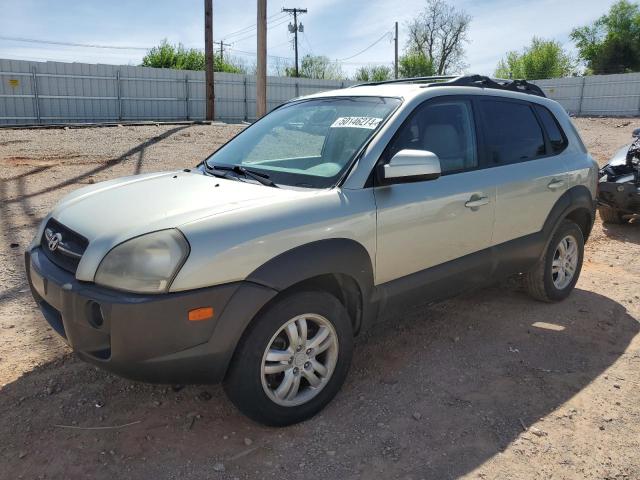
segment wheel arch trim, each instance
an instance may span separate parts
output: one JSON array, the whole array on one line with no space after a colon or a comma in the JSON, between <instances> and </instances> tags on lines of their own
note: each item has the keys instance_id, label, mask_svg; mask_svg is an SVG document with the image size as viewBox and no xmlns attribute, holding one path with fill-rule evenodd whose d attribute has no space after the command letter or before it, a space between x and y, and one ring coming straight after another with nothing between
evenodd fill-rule
<instances>
[{"instance_id":1,"label":"wheel arch trim","mask_svg":"<svg viewBox=\"0 0 640 480\"><path fill-rule=\"evenodd\" d=\"M556 202L548 215L542 230L545 240L545 247L541 253L541 258L546 251L555 231L556 231L561 222L568 218L577 223L583 232L585 244L588 238L595 220L595 214L596 204L589 189L583 185L577 185L564 192ZM588 215L581 220L577 220L579 215Z\"/></svg>"}]
</instances>

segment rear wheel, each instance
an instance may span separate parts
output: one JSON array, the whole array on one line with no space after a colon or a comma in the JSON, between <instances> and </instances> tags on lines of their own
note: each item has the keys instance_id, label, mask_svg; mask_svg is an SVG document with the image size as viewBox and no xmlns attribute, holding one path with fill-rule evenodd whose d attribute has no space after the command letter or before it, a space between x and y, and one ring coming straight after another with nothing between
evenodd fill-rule
<instances>
[{"instance_id":1,"label":"rear wheel","mask_svg":"<svg viewBox=\"0 0 640 480\"><path fill-rule=\"evenodd\" d=\"M547 302L559 301L567 297L573 289L578 280L582 265L584 250L584 239L581 229L573 222L565 220L559 227L554 234L543 257L533 270L524 275L524 283L528 293L534 298Z\"/></svg>"},{"instance_id":2,"label":"rear wheel","mask_svg":"<svg viewBox=\"0 0 640 480\"><path fill-rule=\"evenodd\" d=\"M628 222L628 218L625 218L622 213L618 210L602 204L599 208L599 212L603 222L613 224L623 224Z\"/></svg>"},{"instance_id":3,"label":"rear wheel","mask_svg":"<svg viewBox=\"0 0 640 480\"><path fill-rule=\"evenodd\" d=\"M276 426L283 426L306 420L320 411L336 394L344 381L349 368L353 347L353 338L350 319L343 305L332 295L317 290L286 295L270 306L259 316L239 344L225 382L225 389L230 399L244 414L261 423Z\"/></svg>"}]
</instances>

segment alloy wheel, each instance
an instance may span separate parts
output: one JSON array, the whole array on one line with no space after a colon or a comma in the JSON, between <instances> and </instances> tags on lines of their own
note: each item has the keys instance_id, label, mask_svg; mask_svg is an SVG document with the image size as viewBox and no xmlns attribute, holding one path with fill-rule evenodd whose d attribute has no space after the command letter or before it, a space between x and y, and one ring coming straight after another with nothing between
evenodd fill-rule
<instances>
[{"instance_id":1,"label":"alloy wheel","mask_svg":"<svg viewBox=\"0 0 640 480\"><path fill-rule=\"evenodd\" d=\"M339 346L336 332L332 324L323 316L309 313L296 316L285 323L271 339L263 355L261 367L261 377L263 389L269 398L278 405L287 406L296 406L306 403L316 396L328 383L336 366Z\"/></svg>"}]
</instances>

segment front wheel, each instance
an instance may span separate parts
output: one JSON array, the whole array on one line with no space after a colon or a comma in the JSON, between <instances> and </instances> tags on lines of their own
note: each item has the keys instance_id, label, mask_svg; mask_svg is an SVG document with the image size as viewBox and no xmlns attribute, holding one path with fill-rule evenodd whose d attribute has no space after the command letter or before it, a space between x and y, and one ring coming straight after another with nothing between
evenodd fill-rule
<instances>
[{"instance_id":1,"label":"front wheel","mask_svg":"<svg viewBox=\"0 0 640 480\"><path fill-rule=\"evenodd\" d=\"M289 294L278 299L256 318L238 346L224 385L226 393L239 410L251 418L261 423L274 426L285 426L308 419L324 408L338 392L348 372L353 350L353 336L349 316L343 305L332 295L318 290Z\"/></svg>"},{"instance_id":2,"label":"front wheel","mask_svg":"<svg viewBox=\"0 0 640 480\"><path fill-rule=\"evenodd\" d=\"M550 241L544 256L532 270L524 275L524 283L528 292L533 298L547 302L563 300L570 294L578 280L582 266L584 251L584 239L581 229L573 221L565 220L558 228Z\"/></svg>"}]
</instances>

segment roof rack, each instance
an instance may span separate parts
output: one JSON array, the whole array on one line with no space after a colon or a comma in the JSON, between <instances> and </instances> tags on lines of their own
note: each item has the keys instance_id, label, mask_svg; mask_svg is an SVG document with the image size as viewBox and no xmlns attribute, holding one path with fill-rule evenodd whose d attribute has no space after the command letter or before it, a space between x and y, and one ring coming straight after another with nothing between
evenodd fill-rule
<instances>
[{"instance_id":1,"label":"roof rack","mask_svg":"<svg viewBox=\"0 0 640 480\"><path fill-rule=\"evenodd\" d=\"M403 83L424 83L423 88L443 86L467 86L483 88L487 88L525 93L543 97L547 97L540 87L525 80L517 79L516 80L491 78L487 76L472 74L474 75L450 76L439 76L398 79L360 84L354 86L370 86L386 84Z\"/></svg>"},{"instance_id":2,"label":"roof rack","mask_svg":"<svg viewBox=\"0 0 640 480\"><path fill-rule=\"evenodd\" d=\"M380 81L370 82L366 82L358 84L352 85L350 88L362 86L373 86L386 84L403 83L424 83L439 82L451 80L459 78L460 76L450 75L448 76L430 76L416 77L395 79Z\"/></svg>"}]
</instances>

